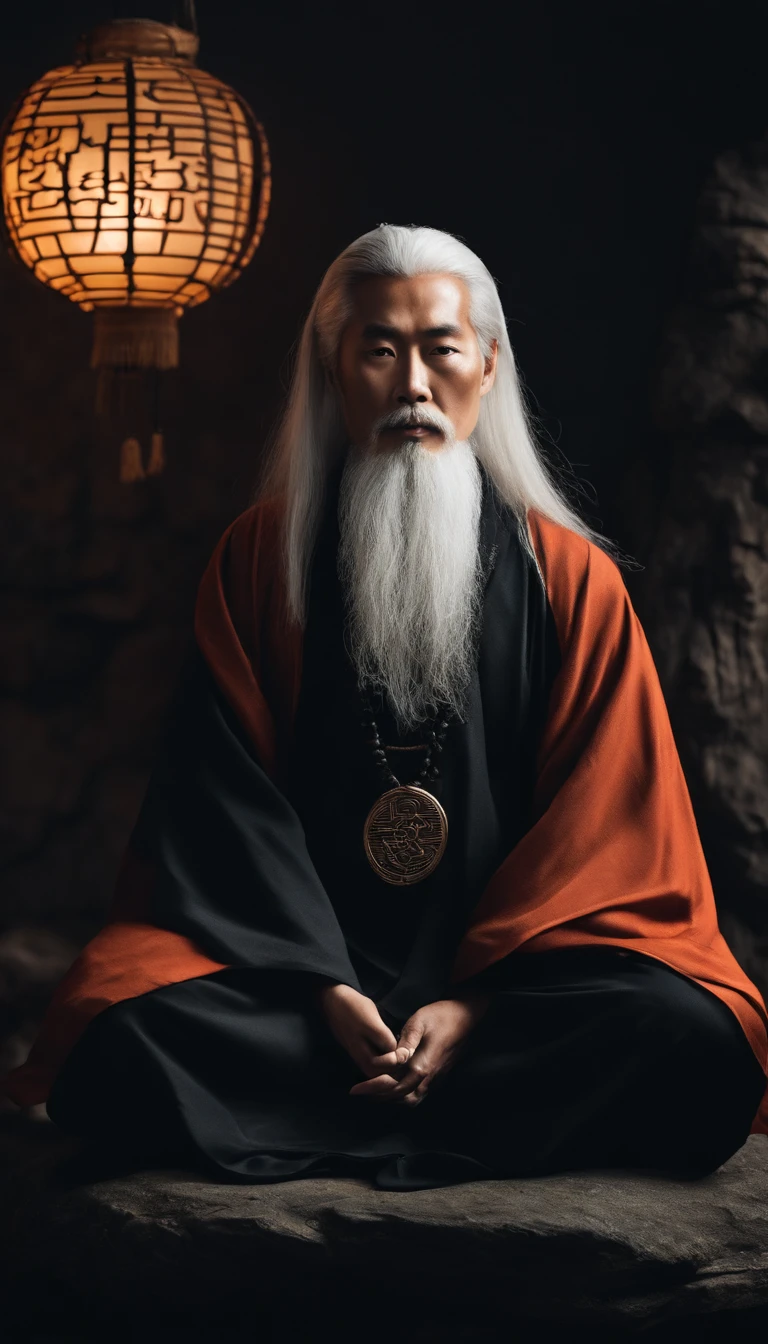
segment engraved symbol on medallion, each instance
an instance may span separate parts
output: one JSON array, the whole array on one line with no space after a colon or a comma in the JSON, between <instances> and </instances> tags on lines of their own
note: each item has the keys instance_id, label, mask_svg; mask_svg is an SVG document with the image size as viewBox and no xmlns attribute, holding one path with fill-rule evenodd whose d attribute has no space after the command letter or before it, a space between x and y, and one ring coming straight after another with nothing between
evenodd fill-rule
<instances>
[{"instance_id":1,"label":"engraved symbol on medallion","mask_svg":"<svg viewBox=\"0 0 768 1344\"><path fill-rule=\"evenodd\" d=\"M376 800L367 817L364 829L364 843L367 857L377 874L390 884L407 885L420 881L433 871L443 854L447 840L448 826L446 814L437 799L426 790L409 784L389 790Z\"/></svg>"}]
</instances>

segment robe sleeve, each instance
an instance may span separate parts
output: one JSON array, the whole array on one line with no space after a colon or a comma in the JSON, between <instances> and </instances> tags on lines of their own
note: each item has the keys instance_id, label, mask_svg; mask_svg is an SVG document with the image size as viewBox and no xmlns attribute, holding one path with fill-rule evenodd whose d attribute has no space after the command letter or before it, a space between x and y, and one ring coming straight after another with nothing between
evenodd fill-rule
<instances>
[{"instance_id":1,"label":"robe sleeve","mask_svg":"<svg viewBox=\"0 0 768 1344\"><path fill-rule=\"evenodd\" d=\"M164 745L155 765L131 846L155 872L149 910L151 922L188 937L209 956L228 965L273 970L306 972L359 986L335 912L308 853L303 826L293 806L264 768L237 715L220 690L207 664L195 649L190 659Z\"/></svg>"},{"instance_id":2,"label":"robe sleeve","mask_svg":"<svg viewBox=\"0 0 768 1344\"><path fill-rule=\"evenodd\" d=\"M511 956L564 947L609 944L651 955L701 984L722 999L738 1017L761 1067L766 1068L768 1016L762 996L737 962L719 930L714 897L688 791L651 652L617 566L600 548L540 515L530 513L531 535L558 633L563 662L554 683L538 753L532 825L492 875L459 946L451 975L455 983L476 976Z\"/></svg>"},{"instance_id":3,"label":"robe sleeve","mask_svg":"<svg viewBox=\"0 0 768 1344\"><path fill-rule=\"evenodd\" d=\"M166 985L233 966L302 973L360 987L335 911L311 860L302 825L277 776L278 741L290 719L300 676L300 638L280 624L273 557L274 535L263 507L244 513L224 534L201 580L195 616L195 642L180 680L137 823L127 846L106 925L82 951L54 995L28 1061L2 1079L2 1090L21 1106L44 1101L65 1058L90 1020L112 1004Z\"/></svg>"}]
</instances>

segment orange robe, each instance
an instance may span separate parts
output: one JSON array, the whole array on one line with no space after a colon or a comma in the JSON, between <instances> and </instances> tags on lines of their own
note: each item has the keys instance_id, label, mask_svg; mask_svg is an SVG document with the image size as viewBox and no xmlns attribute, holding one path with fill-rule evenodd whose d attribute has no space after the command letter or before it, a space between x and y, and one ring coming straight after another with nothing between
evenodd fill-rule
<instances>
[{"instance_id":1,"label":"orange robe","mask_svg":"<svg viewBox=\"0 0 768 1344\"><path fill-rule=\"evenodd\" d=\"M759 991L743 971L719 931L713 893L685 781L652 657L617 566L597 546L530 510L530 533L556 626L562 658L538 752L533 824L492 875L457 949L452 978L456 983L517 950L522 956L549 949L604 943L644 952L690 978L719 997L736 1016L763 1071L768 1073L768 1012ZM201 580L195 616L196 640L218 684L245 727L264 770L279 784L291 739L301 680L302 630L287 620L277 555L280 511L277 501L265 501L247 510L224 533ZM185 937L154 925L148 919L150 877L128 847L107 924L84 949L56 991L29 1059L2 1080L5 1092L22 1106L46 1101L53 1079L88 1022L109 1005L159 987L224 969ZM750 1132L768 1134L768 1088Z\"/></svg>"}]
</instances>

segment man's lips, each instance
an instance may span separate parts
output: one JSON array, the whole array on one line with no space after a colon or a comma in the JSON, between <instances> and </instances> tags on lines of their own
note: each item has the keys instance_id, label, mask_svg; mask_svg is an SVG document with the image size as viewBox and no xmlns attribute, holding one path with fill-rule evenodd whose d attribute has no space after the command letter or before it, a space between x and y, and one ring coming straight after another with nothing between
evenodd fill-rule
<instances>
[{"instance_id":1,"label":"man's lips","mask_svg":"<svg viewBox=\"0 0 768 1344\"><path fill-rule=\"evenodd\" d=\"M383 432L392 433L403 433L421 435L431 433L438 433L439 431L429 426L407 424L388 428Z\"/></svg>"}]
</instances>

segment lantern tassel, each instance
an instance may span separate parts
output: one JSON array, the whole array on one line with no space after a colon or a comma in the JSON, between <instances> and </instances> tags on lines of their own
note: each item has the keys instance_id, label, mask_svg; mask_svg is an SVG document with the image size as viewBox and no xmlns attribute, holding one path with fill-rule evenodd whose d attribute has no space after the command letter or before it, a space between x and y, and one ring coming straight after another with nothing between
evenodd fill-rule
<instances>
[{"instance_id":1,"label":"lantern tassel","mask_svg":"<svg viewBox=\"0 0 768 1344\"><path fill-rule=\"evenodd\" d=\"M120 483L130 483L146 478L142 460L140 441L134 437L130 437L123 441L120 451Z\"/></svg>"},{"instance_id":2,"label":"lantern tassel","mask_svg":"<svg viewBox=\"0 0 768 1344\"><path fill-rule=\"evenodd\" d=\"M146 474L149 476L156 475L162 472L165 466L164 439L162 432L156 430L152 433L150 453Z\"/></svg>"},{"instance_id":3,"label":"lantern tassel","mask_svg":"<svg viewBox=\"0 0 768 1344\"><path fill-rule=\"evenodd\" d=\"M174 308L113 308L103 307L94 311L94 340L90 365L95 368L145 368L168 369L178 367L178 317Z\"/></svg>"}]
</instances>

